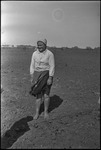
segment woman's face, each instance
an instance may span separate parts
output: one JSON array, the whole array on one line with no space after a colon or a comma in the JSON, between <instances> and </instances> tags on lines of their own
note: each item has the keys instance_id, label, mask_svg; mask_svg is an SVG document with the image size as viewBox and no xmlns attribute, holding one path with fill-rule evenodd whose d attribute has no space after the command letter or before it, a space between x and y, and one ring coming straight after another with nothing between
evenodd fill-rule
<instances>
[{"instance_id":1,"label":"woman's face","mask_svg":"<svg viewBox=\"0 0 101 150\"><path fill-rule=\"evenodd\" d=\"M46 46L43 42L39 41L38 43L37 41L37 47L40 52L42 52L46 50Z\"/></svg>"}]
</instances>

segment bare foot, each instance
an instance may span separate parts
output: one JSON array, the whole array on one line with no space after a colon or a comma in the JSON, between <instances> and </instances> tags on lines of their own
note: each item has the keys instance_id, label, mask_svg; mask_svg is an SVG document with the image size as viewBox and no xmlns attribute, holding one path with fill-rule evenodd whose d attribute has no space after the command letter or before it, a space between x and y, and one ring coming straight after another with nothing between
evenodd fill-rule
<instances>
[{"instance_id":1,"label":"bare foot","mask_svg":"<svg viewBox=\"0 0 101 150\"><path fill-rule=\"evenodd\" d=\"M47 119L48 121L49 117L48 113L45 113L44 115L44 119Z\"/></svg>"},{"instance_id":2,"label":"bare foot","mask_svg":"<svg viewBox=\"0 0 101 150\"><path fill-rule=\"evenodd\" d=\"M36 114L34 117L35 120L37 120L39 116L39 114Z\"/></svg>"}]
</instances>

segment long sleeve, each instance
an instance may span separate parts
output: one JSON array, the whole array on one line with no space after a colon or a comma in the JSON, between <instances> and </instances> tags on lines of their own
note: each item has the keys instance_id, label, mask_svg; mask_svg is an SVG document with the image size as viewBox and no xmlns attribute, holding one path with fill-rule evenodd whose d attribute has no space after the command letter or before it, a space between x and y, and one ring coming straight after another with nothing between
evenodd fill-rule
<instances>
[{"instance_id":1,"label":"long sleeve","mask_svg":"<svg viewBox=\"0 0 101 150\"><path fill-rule=\"evenodd\" d=\"M49 63L50 67L49 72L49 76L54 76L55 70L55 61L53 53L51 53L51 55L49 57Z\"/></svg>"},{"instance_id":2,"label":"long sleeve","mask_svg":"<svg viewBox=\"0 0 101 150\"><path fill-rule=\"evenodd\" d=\"M31 76L34 72L35 66L34 56L34 52L31 59L30 70L30 74Z\"/></svg>"}]
</instances>

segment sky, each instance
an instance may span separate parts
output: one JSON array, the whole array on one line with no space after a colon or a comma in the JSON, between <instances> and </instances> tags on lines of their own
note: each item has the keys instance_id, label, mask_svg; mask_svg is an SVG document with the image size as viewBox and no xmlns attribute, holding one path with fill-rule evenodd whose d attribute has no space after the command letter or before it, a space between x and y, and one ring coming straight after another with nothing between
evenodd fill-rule
<instances>
[{"instance_id":1,"label":"sky","mask_svg":"<svg viewBox=\"0 0 101 150\"><path fill-rule=\"evenodd\" d=\"M93 48L101 46L100 45L100 1L1 1L1 44L18 45L23 44L36 46L37 39L41 39L46 38L47 40L47 45L49 46L64 47L72 47L77 46L81 48L84 48L89 46Z\"/></svg>"}]
</instances>

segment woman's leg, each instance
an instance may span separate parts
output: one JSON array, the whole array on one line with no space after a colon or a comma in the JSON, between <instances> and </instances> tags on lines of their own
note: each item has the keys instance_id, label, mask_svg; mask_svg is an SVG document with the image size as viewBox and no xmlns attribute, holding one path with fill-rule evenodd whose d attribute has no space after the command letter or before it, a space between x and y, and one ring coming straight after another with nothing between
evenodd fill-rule
<instances>
[{"instance_id":1,"label":"woman's leg","mask_svg":"<svg viewBox=\"0 0 101 150\"><path fill-rule=\"evenodd\" d=\"M44 95L44 118L47 119L49 118L48 111L50 98L49 95L45 94Z\"/></svg>"},{"instance_id":2,"label":"woman's leg","mask_svg":"<svg viewBox=\"0 0 101 150\"><path fill-rule=\"evenodd\" d=\"M34 117L34 119L38 119L39 115L40 108L41 104L41 98L37 98L39 99L36 99L36 113Z\"/></svg>"}]
</instances>

